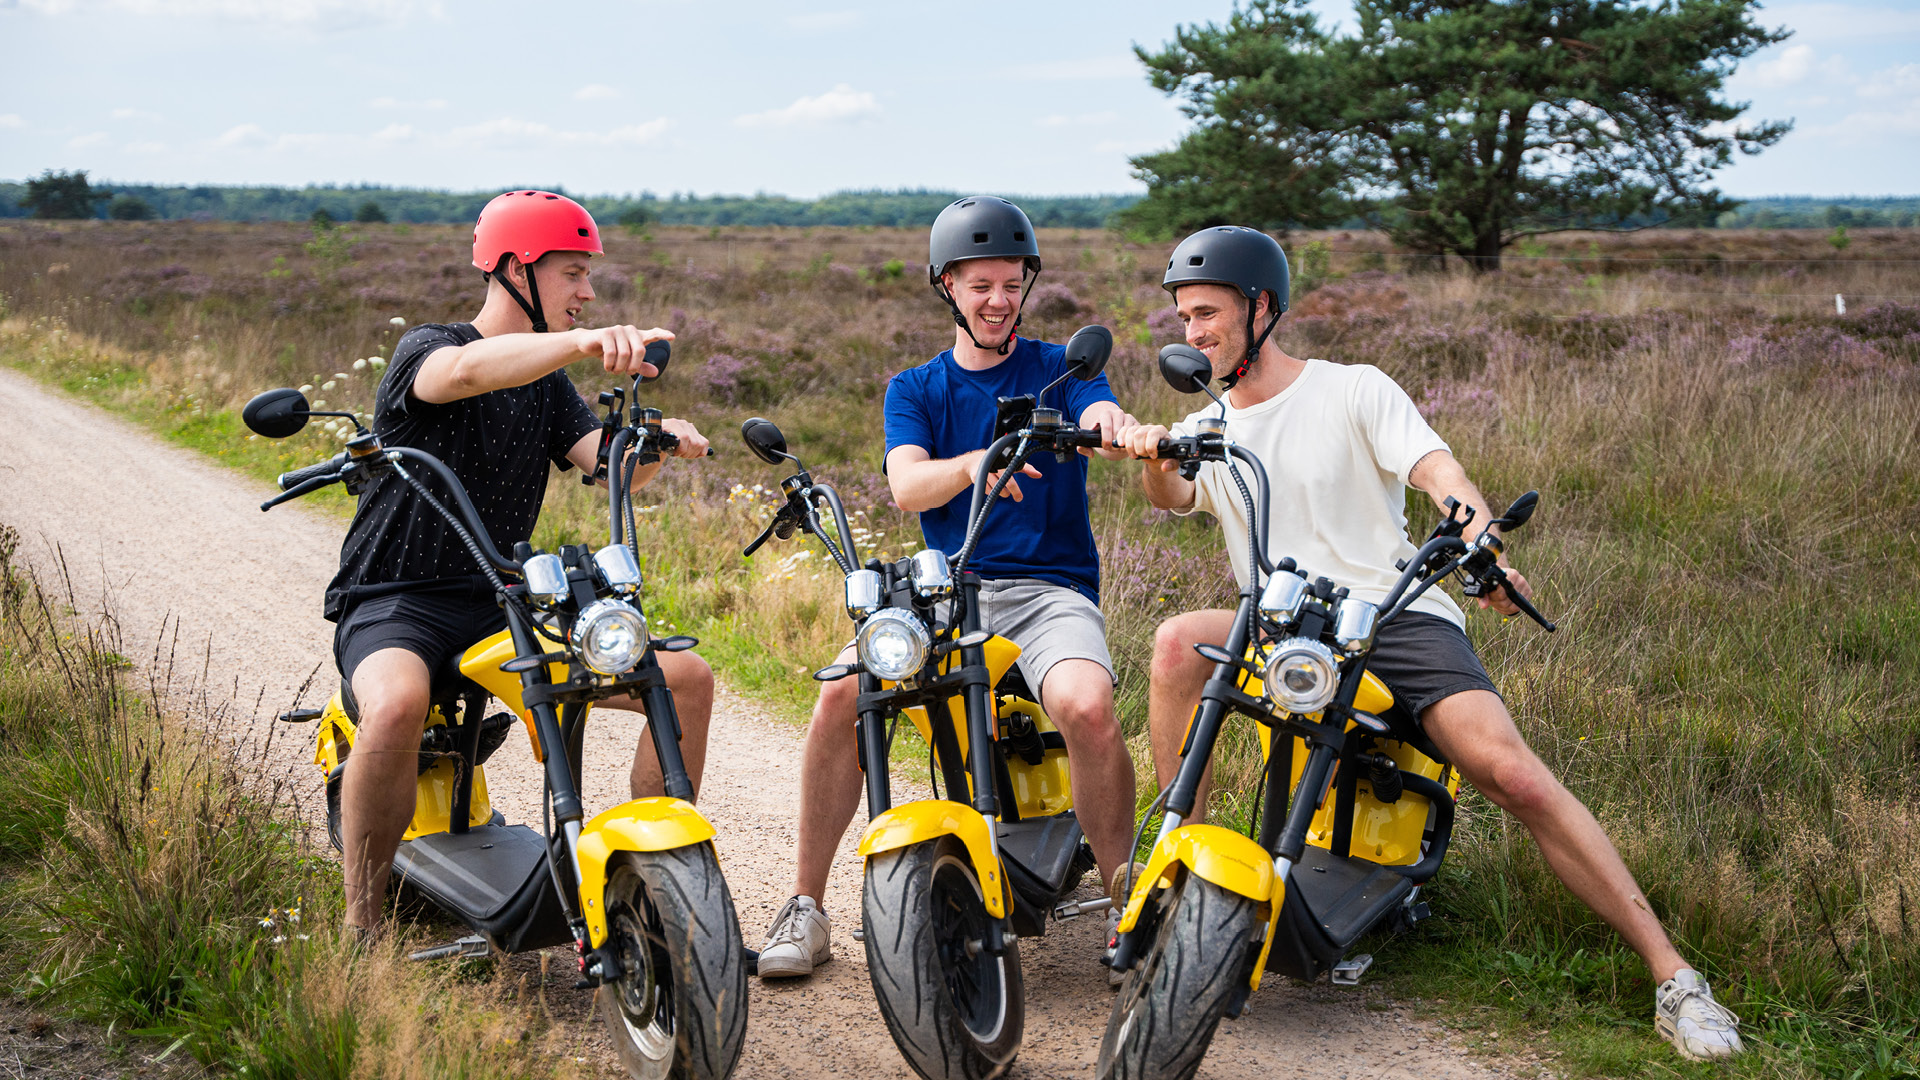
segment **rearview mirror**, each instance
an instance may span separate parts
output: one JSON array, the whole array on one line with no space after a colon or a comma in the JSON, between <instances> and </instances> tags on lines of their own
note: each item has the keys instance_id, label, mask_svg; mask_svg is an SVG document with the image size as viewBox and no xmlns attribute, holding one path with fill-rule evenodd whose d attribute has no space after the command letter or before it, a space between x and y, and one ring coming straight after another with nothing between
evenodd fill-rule
<instances>
[{"instance_id":1,"label":"rearview mirror","mask_svg":"<svg viewBox=\"0 0 1920 1080\"><path fill-rule=\"evenodd\" d=\"M1096 324L1083 327L1072 335L1065 348L1065 359L1076 378L1090 382L1101 374L1111 355L1113 340L1111 332L1105 327Z\"/></svg>"},{"instance_id":2,"label":"rearview mirror","mask_svg":"<svg viewBox=\"0 0 1920 1080\"><path fill-rule=\"evenodd\" d=\"M758 417L753 417L743 422L741 429L742 436L750 450L759 458L768 464L777 465L783 461L791 459L783 434L774 422Z\"/></svg>"},{"instance_id":3,"label":"rearview mirror","mask_svg":"<svg viewBox=\"0 0 1920 1080\"><path fill-rule=\"evenodd\" d=\"M649 383L664 375L671 357L671 345L669 341L661 340L649 343L645 348L642 359L656 368L656 375L641 378L643 383Z\"/></svg>"},{"instance_id":4,"label":"rearview mirror","mask_svg":"<svg viewBox=\"0 0 1920 1080\"><path fill-rule=\"evenodd\" d=\"M1525 524L1536 510L1539 502L1539 492L1529 491L1514 500L1503 514L1493 524L1505 529L1515 529Z\"/></svg>"},{"instance_id":5,"label":"rearview mirror","mask_svg":"<svg viewBox=\"0 0 1920 1080\"><path fill-rule=\"evenodd\" d=\"M301 431L308 424L310 404L300 391L290 388L278 388L261 393L250 400L243 410L243 421L250 430L263 437L278 439L289 437Z\"/></svg>"},{"instance_id":6,"label":"rearview mirror","mask_svg":"<svg viewBox=\"0 0 1920 1080\"><path fill-rule=\"evenodd\" d=\"M1197 349L1184 343L1166 345L1160 351L1158 358L1159 369L1166 382L1179 393L1192 394L1201 392L1212 378L1211 363L1205 355Z\"/></svg>"}]
</instances>

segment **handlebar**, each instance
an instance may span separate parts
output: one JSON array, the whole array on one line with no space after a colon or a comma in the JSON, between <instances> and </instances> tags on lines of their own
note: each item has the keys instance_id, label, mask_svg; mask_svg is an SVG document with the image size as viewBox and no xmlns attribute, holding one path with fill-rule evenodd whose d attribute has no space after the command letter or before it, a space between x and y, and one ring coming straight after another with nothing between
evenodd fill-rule
<instances>
[{"instance_id":1,"label":"handlebar","mask_svg":"<svg viewBox=\"0 0 1920 1080\"><path fill-rule=\"evenodd\" d=\"M276 480L282 491L287 491L315 478L338 472L347 461L348 455L344 451L329 460L281 474Z\"/></svg>"}]
</instances>

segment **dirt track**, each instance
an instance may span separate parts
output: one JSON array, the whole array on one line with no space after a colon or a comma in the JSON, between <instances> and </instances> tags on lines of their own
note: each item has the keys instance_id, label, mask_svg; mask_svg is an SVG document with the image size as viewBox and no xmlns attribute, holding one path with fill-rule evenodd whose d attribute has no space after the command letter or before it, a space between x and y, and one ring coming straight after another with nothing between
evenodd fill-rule
<instances>
[{"instance_id":1,"label":"dirt track","mask_svg":"<svg viewBox=\"0 0 1920 1080\"><path fill-rule=\"evenodd\" d=\"M82 612L111 611L135 662L172 655L174 672L187 672L212 701L232 700L231 738L257 740L316 668L319 673L303 704L318 704L332 686L331 625L319 618L321 590L336 566L341 524L291 505L263 515L255 507L271 490L42 388L16 372L0 369L0 414L9 418L0 442L0 521L21 530L25 556L43 572L54 570L57 544ZM1301 1075L1323 1078L1455 1078L1506 1075L1510 1068L1477 1063L1437 1031L1375 995L1273 981L1257 993L1244 1017L1224 1023L1199 1075L1216 1080ZM859 867L849 836L824 905L835 920L835 960L806 981L752 985L747 1048L736 1077L909 1077L871 999L863 955L847 931L858 919ZM791 883L800 732L723 689L716 711L702 809L718 829L717 847L750 945L757 945ZM1028 1008L1026 1042L1009 1076L1034 1078L1089 1075L1112 998L1096 955L1104 919L1089 917L1056 926L1044 940L1023 943ZM585 796L594 809L624 798L633 727L605 713L589 742ZM512 821L537 816L539 775L530 755L510 744L487 766L493 800ZM278 732L271 749L272 765L317 792L305 727ZM572 957L556 954L550 986L561 1019L588 1017L585 997L560 990ZM610 1077L620 1075L596 1021L578 1031L579 1052L597 1057Z\"/></svg>"}]
</instances>

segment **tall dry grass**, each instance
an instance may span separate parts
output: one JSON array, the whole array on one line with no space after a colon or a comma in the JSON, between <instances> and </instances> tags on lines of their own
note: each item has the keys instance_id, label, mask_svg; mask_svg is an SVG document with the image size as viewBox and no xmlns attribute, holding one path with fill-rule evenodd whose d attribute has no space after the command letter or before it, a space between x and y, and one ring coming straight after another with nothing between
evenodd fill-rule
<instances>
[{"instance_id":1,"label":"tall dry grass","mask_svg":"<svg viewBox=\"0 0 1920 1080\"><path fill-rule=\"evenodd\" d=\"M1702 233L1556 239L1495 275L1415 266L1364 234L1314 236L1323 253L1293 252L1311 283L1278 333L1292 354L1380 366L1404 386L1496 503L1538 487L1544 503L1513 551L1563 630L1552 636L1476 613L1469 628L1533 746L1608 826L1657 911L1763 1047L1756 1075L1817 1075L1875 1055L1909 1071L1920 1032L1920 860L1916 859L1920 738L1920 543L1915 446L1920 405L1920 234L1861 232L1841 259L1817 234ZM680 333L673 368L650 399L715 435L721 456L664 473L639 532L653 611L690 634L734 685L799 713L813 691L803 672L826 662L847 635L835 578L796 543L741 560L779 474L739 451L732 430L750 413L775 418L808 463L841 486L877 550L910 551L919 530L886 500L878 416L886 378L948 345L951 323L922 283L917 232L660 233L650 239L616 233L596 274L596 320L668 325ZM301 230L167 224L136 231L0 226L0 289L11 309L8 356L208 449L244 446L230 408L272 383L309 383L332 401L367 408L373 375L350 362L388 352L393 314L416 322L470 316L481 295L454 230L368 230L345 263L307 255ZM1645 969L1558 884L1511 820L1469 795L1453 858L1431 897L1446 915L1412 944L1381 950L1386 967L1563 1033L1570 1068L1599 1075L1640 1074L1649 1056ZM1095 463L1091 499L1123 719L1143 755L1145 665L1154 626L1166 614L1227 601L1232 591L1217 529L1147 508L1133 467ZM1172 420L1194 407L1158 381L1150 358L1179 329L1156 282L1165 252L1094 234L1051 233L1027 328L1057 341L1086 321L1113 326L1119 342L1108 373L1123 404L1145 419ZM602 538L604 504L566 478L551 487L540 542ZM1239 732L1222 751L1222 814L1231 819L1258 752ZM263 470L330 452L328 435L232 455ZM1437 512L1415 494L1409 518L1421 526Z\"/></svg>"}]
</instances>

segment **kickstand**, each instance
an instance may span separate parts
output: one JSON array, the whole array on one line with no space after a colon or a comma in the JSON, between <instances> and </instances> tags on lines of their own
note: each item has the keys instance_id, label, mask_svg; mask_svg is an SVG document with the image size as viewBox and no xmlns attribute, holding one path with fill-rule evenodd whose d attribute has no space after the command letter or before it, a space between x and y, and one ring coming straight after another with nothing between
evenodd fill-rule
<instances>
[{"instance_id":1,"label":"kickstand","mask_svg":"<svg viewBox=\"0 0 1920 1080\"><path fill-rule=\"evenodd\" d=\"M1361 954L1342 960L1333 967L1330 976L1332 984L1342 986L1357 986L1365 972L1370 968L1374 958L1369 954Z\"/></svg>"},{"instance_id":2,"label":"kickstand","mask_svg":"<svg viewBox=\"0 0 1920 1080\"><path fill-rule=\"evenodd\" d=\"M454 942L419 951L409 954L409 960L418 962L448 958L484 958L491 955L492 949L486 938L478 935L474 935L461 938Z\"/></svg>"}]
</instances>

